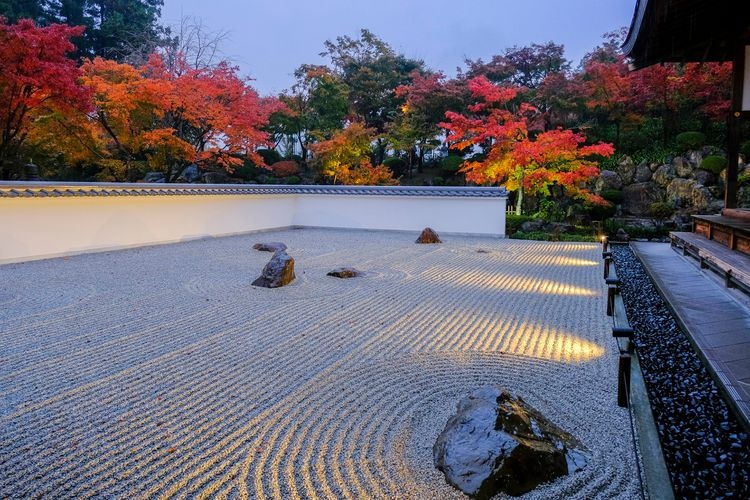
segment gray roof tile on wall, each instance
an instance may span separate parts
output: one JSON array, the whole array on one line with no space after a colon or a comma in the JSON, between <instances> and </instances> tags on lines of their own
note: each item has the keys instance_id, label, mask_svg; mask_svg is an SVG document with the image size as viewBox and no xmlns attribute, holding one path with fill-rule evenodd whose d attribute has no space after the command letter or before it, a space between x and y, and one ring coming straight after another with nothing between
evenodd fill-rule
<instances>
[{"instance_id":1,"label":"gray roof tile on wall","mask_svg":"<svg viewBox=\"0 0 750 500\"><path fill-rule=\"evenodd\" d=\"M248 195L293 194L332 195L461 197L482 198L500 198L508 196L506 190L501 187L422 187L400 186L350 186L328 185L208 185L200 186L189 184L176 184L172 185L135 183L122 184L106 183L71 183L19 182L0 182L0 197L65 197L88 196L165 196L188 195Z\"/></svg>"}]
</instances>

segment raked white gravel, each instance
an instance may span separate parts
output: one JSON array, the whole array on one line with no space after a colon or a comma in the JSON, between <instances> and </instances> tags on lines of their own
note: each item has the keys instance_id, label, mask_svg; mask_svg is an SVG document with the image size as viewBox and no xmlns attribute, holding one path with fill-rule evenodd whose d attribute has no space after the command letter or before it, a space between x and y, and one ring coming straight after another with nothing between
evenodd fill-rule
<instances>
[{"instance_id":1,"label":"raked white gravel","mask_svg":"<svg viewBox=\"0 0 750 500\"><path fill-rule=\"evenodd\" d=\"M443 245L414 245L417 234L317 229L270 232L0 266L0 498L154 498L158 497L303 498L461 498L432 465L432 445L459 399L482 385L500 385L519 395L561 427L577 436L592 452L587 469L528 493L527 498L637 498L638 481L627 411L616 406L616 348L605 314L605 288L599 267L600 249L596 244L531 242L443 235ZM251 249L259 241L284 241L296 262L297 280L282 289L263 289L250 286L271 255ZM325 276L337 266L353 266L367 274L347 280Z\"/></svg>"}]
</instances>

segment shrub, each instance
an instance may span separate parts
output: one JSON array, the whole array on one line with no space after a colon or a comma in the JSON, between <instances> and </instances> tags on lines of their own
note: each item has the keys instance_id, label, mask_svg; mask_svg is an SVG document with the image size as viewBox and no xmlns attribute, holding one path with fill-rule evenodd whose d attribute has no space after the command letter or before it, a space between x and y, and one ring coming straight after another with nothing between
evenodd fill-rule
<instances>
[{"instance_id":1,"label":"shrub","mask_svg":"<svg viewBox=\"0 0 750 500\"><path fill-rule=\"evenodd\" d=\"M743 173L738 176L738 186L742 187L746 186L750 186L750 174Z\"/></svg>"},{"instance_id":2,"label":"shrub","mask_svg":"<svg viewBox=\"0 0 750 500\"><path fill-rule=\"evenodd\" d=\"M590 216L592 220L599 220L603 221L615 215L616 211L616 208L614 204L611 203L607 205L585 204L584 208L586 212Z\"/></svg>"},{"instance_id":3,"label":"shrub","mask_svg":"<svg viewBox=\"0 0 750 500\"><path fill-rule=\"evenodd\" d=\"M533 214L533 218L557 222L562 221L565 217L565 211L554 200L548 199L542 199L540 202L538 211Z\"/></svg>"},{"instance_id":4,"label":"shrub","mask_svg":"<svg viewBox=\"0 0 750 500\"><path fill-rule=\"evenodd\" d=\"M441 186L445 185L445 181L443 177L437 176L436 176L432 178L432 185L435 186Z\"/></svg>"},{"instance_id":5,"label":"shrub","mask_svg":"<svg viewBox=\"0 0 750 500\"><path fill-rule=\"evenodd\" d=\"M263 159L264 163L267 165L271 165L282 160L281 156L276 150L272 149L260 149L256 151Z\"/></svg>"},{"instance_id":6,"label":"shrub","mask_svg":"<svg viewBox=\"0 0 750 500\"><path fill-rule=\"evenodd\" d=\"M254 166L249 162L245 162L244 166L236 167L232 175L235 177L245 180L254 180L258 176L259 172L258 167Z\"/></svg>"},{"instance_id":7,"label":"shrub","mask_svg":"<svg viewBox=\"0 0 750 500\"><path fill-rule=\"evenodd\" d=\"M271 171L274 176L278 178L293 176L299 173L300 168L296 161L289 160L285 160L276 162L271 165Z\"/></svg>"},{"instance_id":8,"label":"shrub","mask_svg":"<svg viewBox=\"0 0 750 500\"><path fill-rule=\"evenodd\" d=\"M720 172L726 168L727 164L726 158L719 156L707 156L701 161L700 168L716 175L720 174Z\"/></svg>"},{"instance_id":9,"label":"shrub","mask_svg":"<svg viewBox=\"0 0 750 500\"><path fill-rule=\"evenodd\" d=\"M441 170L448 172L457 172L464 161L462 157L458 156L451 156L446 157L441 160L440 165Z\"/></svg>"},{"instance_id":10,"label":"shrub","mask_svg":"<svg viewBox=\"0 0 750 500\"><path fill-rule=\"evenodd\" d=\"M382 164L387 167L393 172L395 176L401 176L406 172L407 168L407 163L404 159L397 157L392 157L384 160Z\"/></svg>"},{"instance_id":11,"label":"shrub","mask_svg":"<svg viewBox=\"0 0 750 500\"><path fill-rule=\"evenodd\" d=\"M509 236L511 239L544 241L552 241L553 237L557 241L580 242L594 242L598 241L596 235L590 234L563 233L555 235L541 231L534 231L528 232L518 231Z\"/></svg>"},{"instance_id":12,"label":"shrub","mask_svg":"<svg viewBox=\"0 0 750 500\"><path fill-rule=\"evenodd\" d=\"M521 225L525 222L532 220L532 216L511 214L506 214L506 231L509 235L514 233L520 230Z\"/></svg>"},{"instance_id":13,"label":"shrub","mask_svg":"<svg viewBox=\"0 0 750 500\"><path fill-rule=\"evenodd\" d=\"M291 155L288 155L283 159L297 162L298 164L302 164L303 160L301 155L293 154L289 154Z\"/></svg>"},{"instance_id":14,"label":"shrub","mask_svg":"<svg viewBox=\"0 0 750 500\"><path fill-rule=\"evenodd\" d=\"M664 202L655 202L650 205L649 212L653 217L660 219L666 219L672 216L674 212L674 207L670 203Z\"/></svg>"},{"instance_id":15,"label":"shrub","mask_svg":"<svg viewBox=\"0 0 750 500\"><path fill-rule=\"evenodd\" d=\"M284 179L284 183L286 184L293 185L300 184L301 180L299 176L293 175L294 176L289 176Z\"/></svg>"},{"instance_id":16,"label":"shrub","mask_svg":"<svg viewBox=\"0 0 750 500\"><path fill-rule=\"evenodd\" d=\"M602 190L601 194L602 198L610 202L616 204L621 204L624 198L624 193L620 190L612 189Z\"/></svg>"},{"instance_id":17,"label":"shrub","mask_svg":"<svg viewBox=\"0 0 750 500\"><path fill-rule=\"evenodd\" d=\"M695 131L682 132L676 136L676 142L681 151L700 149L706 143L706 137L703 133Z\"/></svg>"}]
</instances>

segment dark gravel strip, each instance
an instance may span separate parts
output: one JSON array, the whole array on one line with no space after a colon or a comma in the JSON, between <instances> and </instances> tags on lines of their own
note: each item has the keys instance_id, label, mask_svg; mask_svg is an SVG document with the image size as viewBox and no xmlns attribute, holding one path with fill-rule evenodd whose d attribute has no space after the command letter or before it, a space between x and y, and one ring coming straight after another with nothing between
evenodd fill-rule
<instances>
[{"instance_id":1,"label":"dark gravel strip","mask_svg":"<svg viewBox=\"0 0 750 500\"><path fill-rule=\"evenodd\" d=\"M635 332L635 342L666 462L677 498L750 498L750 440L729 408L703 363L640 263L628 246L612 245L612 250L617 272L622 282L621 289L630 322Z\"/></svg>"}]
</instances>

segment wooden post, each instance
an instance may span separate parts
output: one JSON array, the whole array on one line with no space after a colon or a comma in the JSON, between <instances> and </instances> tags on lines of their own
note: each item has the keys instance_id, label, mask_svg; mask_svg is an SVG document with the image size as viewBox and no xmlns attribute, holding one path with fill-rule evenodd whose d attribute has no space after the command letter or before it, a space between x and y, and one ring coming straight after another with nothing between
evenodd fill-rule
<instances>
[{"instance_id":1,"label":"wooden post","mask_svg":"<svg viewBox=\"0 0 750 500\"><path fill-rule=\"evenodd\" d=\"M608 278L609 274L609 266L612 261L612 257L608 256L604 258L604 267L603 276L605 280Z\"/></svg>"},{"instance_id":2,"label":"wooden post","mask_svg":"<svg viewBox=\"0 0 750 500\"><path fill-rule=\"evenodd\" d=\"M727 163L725 187L725 208L736 208L737 204L739 147L740 143L740 122L743 111L743 93L745 70L745 40L739 40L735 49L735 54L733 62L732 102L730 115L727 120Z\"/></svg>"},{"instance_id":3,"label":"wooden post","mask_svg":"<svg viewBox=\"0 0 750 500\"><path fill-rule=\"evenodd\" d=\"M623 407L628 407L629 398L630 380L631 358L630 354L621 354L619 358L618 373L618 406Z\"/></svg>"}]
</instances>

